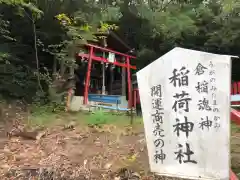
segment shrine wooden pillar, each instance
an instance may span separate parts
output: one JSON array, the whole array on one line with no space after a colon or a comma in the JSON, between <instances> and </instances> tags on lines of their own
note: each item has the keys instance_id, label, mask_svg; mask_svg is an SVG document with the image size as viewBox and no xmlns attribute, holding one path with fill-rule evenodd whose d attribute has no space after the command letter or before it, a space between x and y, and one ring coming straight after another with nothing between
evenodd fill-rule
<instances>
[{"instance_id":1,"label":"shrine wooden pillar","mask_svg":"<svg viewBox=\"0 0 240 180\"><path fill-rule=\"evenodd\" d=\"M88 65L86 76L84 91L84 99L83 103L86 104L87 104L88 100L88 92L89 88L90 76L91 72L92 60L93 52L93 48L94 47L90 46L90 52L89 56Z\"/></svg>"},{"instance_id":2,"label":"shrine wooden pillar","mask_svg":"<svg viewBox=\"0 0 240 180\"><path fill-rule=\"evenodd\" d=\"M127 71L128 85L128 107L131 108L132 106L132 86L131 77L130 64L130 60L128 56L126 57L127 67Z\"/></svg>"},{"instance_id":3,"label":"shrine wooden pillar","mask_svg":"<svg viewBox=\"0 0 240 180\"><path fill-rule=\"evenodd\" d=\"M122 94L120 95L125 96L126 96L126 69L127 68L123 67L120 69L122 70L121 74L122 80L121 78L122 84ZM127 58L121 57L123 58L123 62L125 63L125 59Z\"/></svg>"},{"instance_id":4,"label":"shrine wooden pillar","mask_svg":"<svg viewBox=\"0 0 240 180\"><path fill-rule=\"evenodd\" d=\"M238 180L238 177L236 175L236 173L235 175L231 169L230 171L230 180Z\"/></svg>"}]
</instances>

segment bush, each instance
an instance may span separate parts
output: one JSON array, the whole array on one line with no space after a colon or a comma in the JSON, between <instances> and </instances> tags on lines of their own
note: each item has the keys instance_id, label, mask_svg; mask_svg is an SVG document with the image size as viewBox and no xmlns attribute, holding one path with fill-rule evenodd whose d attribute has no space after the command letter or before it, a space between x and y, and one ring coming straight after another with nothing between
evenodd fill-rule
<instances>
[{"instance_id":1,"label":"bush","mask_svg":"<svg viewBox=\"0 0 240 180\"><path fill-rule=\"evenodd\" d=\"M108 123L111 119L110 115L106 113L105 114L103 110L99 110L90 115L87 119L87 123L90 125L102 125Z\"/></svg>"}]
</instances>

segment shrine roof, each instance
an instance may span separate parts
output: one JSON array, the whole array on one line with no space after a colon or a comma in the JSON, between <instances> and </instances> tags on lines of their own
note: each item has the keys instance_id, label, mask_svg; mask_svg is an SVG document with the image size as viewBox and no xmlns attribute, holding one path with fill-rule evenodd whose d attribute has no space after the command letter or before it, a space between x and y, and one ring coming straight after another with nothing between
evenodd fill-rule
<instances>
[{"instance_id":1,"label":"shrine roof","mask_svg":"<svg viewBox=\"0 0 240 180\"><path fill-rule=\"evenodd\" d=\"M135 56L136 55L135 50L135 49L129 46L126 41L123 37L120 37L120 36L117 32L109 31L109 33L99 33L95 34L97 37L102 36L107 36L107 46L108 44L107 48L119 52ZM97 43L92 42L90 43L95 44L101 46L99 42Z\"/></svg>"}]
</instances>

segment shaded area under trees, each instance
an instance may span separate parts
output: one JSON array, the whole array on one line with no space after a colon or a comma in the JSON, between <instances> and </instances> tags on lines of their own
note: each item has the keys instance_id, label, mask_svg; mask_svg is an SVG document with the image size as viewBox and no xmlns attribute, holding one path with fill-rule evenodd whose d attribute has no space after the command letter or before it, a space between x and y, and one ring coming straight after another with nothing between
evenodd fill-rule
<instances>
[{"instance_id":1,"label":"shaded area under trees","mask_svg":"<svg viewBox=\"0 0 240 180\"><path fill-rule=\"evenodd\" d=\"M87 1L63 0L57 0L53 1L49 0L0 0L0 93L5 97L17 98L24 99L30 102L43 100L46 101L56 99L56 97L48 97L56 93L52 87L61 88L64 81L73 71L76 66L75 59L75 53L79 51L79 47L89 40L93 41L97 41L95 34L100 33L107 34L110 28L130 48L134 49L137 56L136 65L140 69L148 64L174 47L179 46L199 50L222 54L229 54L239 56L240 42L240 3L236 0L224 0L218 1L214 0L206 1L195 0L187 1L177 0L161 1L127 0L123 1L118 0L98 1L93 0ZM58 80L59 74L61 77L62 81ZM238 79L238 74L233 77ZM118 49L121 51L127 51L123 49Z\"/></svg>"}]
</instances>

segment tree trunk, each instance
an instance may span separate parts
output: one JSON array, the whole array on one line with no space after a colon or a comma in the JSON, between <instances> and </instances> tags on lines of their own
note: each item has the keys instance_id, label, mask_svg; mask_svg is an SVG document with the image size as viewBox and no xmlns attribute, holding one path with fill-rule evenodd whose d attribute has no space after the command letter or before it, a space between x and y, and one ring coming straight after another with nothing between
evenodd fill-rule
<instances>
[{"instance_id":1,"label":"tree trunk","mask_svg":"<svg viewBox=\"0 0 240 180\"><path fill-rule=\"evenodd\" d=\"M38 85L41 91L42 92L43 92L43 88L42 88L40 79L39 64L38 53L37 42L36 27L35 23L32 17L33 32L34 38L34 43L35 57L36 63L37 77Z\"/></svg>"},{"instance_id":2,"label":"tree trunk","mask_svg":"<svg viewBox=\"0 0 240 180\"><path fill-rule=\"evenodd\" d=\"M54 81L56 79L57 71L57 60L58 59L54 58L53 63L53 68L52 77Z\"/></svg>"}]
</instances>

